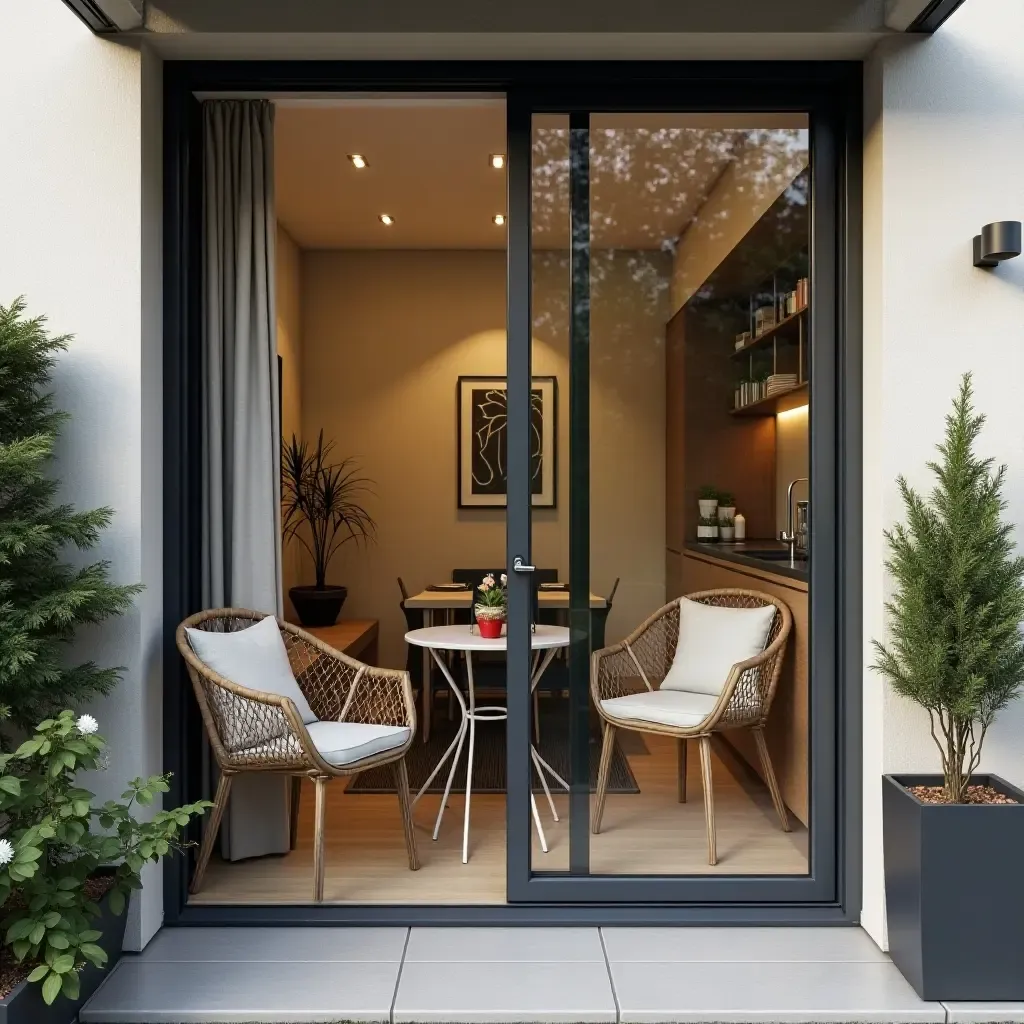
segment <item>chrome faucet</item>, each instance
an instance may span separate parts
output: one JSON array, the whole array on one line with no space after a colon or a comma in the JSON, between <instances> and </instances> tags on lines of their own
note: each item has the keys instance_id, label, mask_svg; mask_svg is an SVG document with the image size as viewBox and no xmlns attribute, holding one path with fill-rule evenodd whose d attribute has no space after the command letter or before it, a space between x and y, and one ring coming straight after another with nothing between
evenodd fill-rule
<instances>
[{"instance_id":1,"label":"chrome faucet","mask_svg":"<svg viewBox=\"0 0 1024 1024\"><path fill-rule=\"evenodd\" d=\"M793 514L793 492L796 485L800 483L809 483L809 478L796 478L789 483L787 494L787 509L788 529L780 532L779 538L782 543L788 544L789 548L790 561L793 562L795 555L795 548L797 537Z\"/></svg>"}]
</instances>

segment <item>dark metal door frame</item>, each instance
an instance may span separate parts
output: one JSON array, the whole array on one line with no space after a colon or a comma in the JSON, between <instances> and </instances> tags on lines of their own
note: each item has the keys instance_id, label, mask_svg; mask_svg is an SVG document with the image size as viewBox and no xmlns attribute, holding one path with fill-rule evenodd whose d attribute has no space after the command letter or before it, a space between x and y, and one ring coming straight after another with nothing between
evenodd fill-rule
<instances>
[{"instance_id":1,"label":"dark metal door frame","mask_svg":"<svg viewBox=\"0 0 1024 1024\"><path fill-rule=\"evenodd\" d=\"M165 918L168 924L478 924L855 923L860 909L860 419L860 64L843 62L231 62L166 62L165 67L165 147L164 360L165 380L164 763L174 775L170 803L198 797L201 726L173 640L174 628L198 604L199 468L202 441L199 390L201 139L197 92L445 91L505 94L508 103L509 161L508 379L510 440L508 555L530 555L529 500L514 500L527 493L523 452L514 457L515 437L526 437L530 323L529 291L530 117L535 112L567 113L572 131L585 134L590 111L807 111L811 118L815 204L812 217L813 334L834 339L831 351L816 352L812 391L811 461L817 507L837 510L831 532L817 522L812 578L814 628L831 639L815 646L811 671L834 679L835 706L819 701L812 727L820 745L812 766L812 803L820 847L810 879L721 878L699 891L691 879L586 877L580 820L590 798L573 793L573 876L529 876L529 700L526 687L509 687L508 906L187 906L188 865L184 858L171 859L164 869ZM525 589L512 585L509 673L528 679L529 653L523 627L529 615ZM578 531L569 573L573 592L585 594L586 548ZM587 277L579 272L573 283L578 299ZM582 702L578 685L572 714L578 719ZM582 622L585 609L572 608L572 623ZM574 324L577 345L582 339L583 317Z\"/></svg>"}]
</instances>

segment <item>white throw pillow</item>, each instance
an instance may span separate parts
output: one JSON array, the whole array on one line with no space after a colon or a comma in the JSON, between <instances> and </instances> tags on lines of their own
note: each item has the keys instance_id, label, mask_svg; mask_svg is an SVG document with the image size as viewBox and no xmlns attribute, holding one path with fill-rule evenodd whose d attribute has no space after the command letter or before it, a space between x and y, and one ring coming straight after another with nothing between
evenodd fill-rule
<instances>
[{"instance_id":1,"label":"white throw pillow","mask_svg":"<svg viewBox=\"0 0 1024 1024\"><path fill-rule=\"evenodd\" d=\"M303 723L307 725L317 720L293 675L279 627L274 617L268 616L252 626L235 632L217 632L190 628L186 630L190 646L199 659L211 669L233 683L251 689L275 694L292 700Z\"/></svg>"},{"instance_id":2,"label":"white throw pillow","mask_svg":"<svg viewBox=\"0 0 1024 1024\"><path fill-rule=\"evenodd\" d=\"M680 602L680 624L678 641L672 664L660 688L666 690L678 690L717 695L721 693L733 665L755 656L764 650L776 609L774 605L747 609L730 608L707 605L684 598Z\"/></svg>"}]
</instances>

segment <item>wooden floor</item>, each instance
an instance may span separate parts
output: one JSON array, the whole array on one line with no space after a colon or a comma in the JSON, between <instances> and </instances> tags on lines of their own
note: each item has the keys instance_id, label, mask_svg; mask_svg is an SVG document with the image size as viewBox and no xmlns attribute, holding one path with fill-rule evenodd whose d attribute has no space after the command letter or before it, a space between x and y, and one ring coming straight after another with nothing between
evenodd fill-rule
<instances>
[{"instance_id":1,"label":"wooden floor","mask_svg":"<svg viewBox=\"0 0 1024 1024\"><path fill-rule=\"evenodd\" d=\"M689 744L688 803L677 803L674 740L649 734L644 739L648 753L627 755L641 793L608 795L602 834L591 837L591 871L596 874L805 874L807 870L807 831L792 817L793 833L782 833L765 787L720 745L713 766L719 864L707 865L703 803L696 743ZM472 796L469 864L460 863L464 795L452 795L437 844L430 839L440 797L428 793L414 810L422 868L408 871L396 795L345 794L342 779L328 788L325 902L391 904L500 904L505 902L505 796L486 794ZM303 793L298 848L290 855L233 863L211 861L204 889L191 903L308 903L312 887L312 790ZM568 869L567 796L555 796L561 822L554 823L542 793L538 801L550 851L544 855L534 835L532 861L535 871Z\"/></svg>"}]
</instances>

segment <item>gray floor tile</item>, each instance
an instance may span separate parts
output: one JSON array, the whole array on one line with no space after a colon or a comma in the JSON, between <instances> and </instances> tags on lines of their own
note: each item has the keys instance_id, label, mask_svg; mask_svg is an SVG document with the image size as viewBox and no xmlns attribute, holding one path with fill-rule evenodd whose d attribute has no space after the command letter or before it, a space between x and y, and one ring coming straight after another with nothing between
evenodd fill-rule
<instances>
[{"instance_id":1,"label":"gray floor tile","mask_svg":"<svg viewBox=\"0 0 1024 1024\"><path fill-rule=\"evenodd\" d=\"M586 1024L590 1022L616 1022L616 1010L605 963L520 962L516 963L445 963L406 962L403 967L394 1009L394 1024L409 1022L420 1024L471 1022L475 1024L525 1024L531 1022Z\"/></svg>"},{"instance_id":2,"label":"gray floor tile","mask_svg":"<svg viewBox=\"0 0 1024 1024\"><path fill-rule=\"evenodd\" d=\"M850 927L839 928L755 927L746 928L710 927L648 928L609 928L602 929L608 960L620 962L665 962L750 961L759 962L838 961L890 962L888 958L862 929Z\"/></svg>"},{"instance_id":3,"label":"gray floor tile","mask_svg":"<svg viewBox=\"0 0 1024 1024\"><path fill-rule=\"evenodd\" d=\"M257 1024L261 1022L388 1022L400 965L396 963L265 963L253 964L145 962L138 958L124 959L79 1014L82 1024Z\"/></svg>"},{"instance_id":4,"label":"gray floor tile","mask_svg":"<svg viewBox=\"0 0 1024 1024\"><path fill-rule=\"evenodd\" d=\"M945 1022L945 1012L940 1003L923 1003L891 963L753 963L692 962L688 963L612 963L610 968L622 1024L651 1024L693 1022L784 1022L788 1024L840 1022Z\"/></svg>"},{"instance_id":5,"label":"gray floor tile","mask_svg":"<svg viewBox=\"0 0 1024 1024\"><path fill-rule=\"evenodd\" d=\"M283 962L344 961L400 961L407 937L407 928L284 927L244 928L166 928L160 931L141 954L143 961L192 962L217 961L279 961Z\"/></svg>"},{"instance_id":6,"label":"gray floor tile","mask_svg":"<svg viewBox=\"0 0 1024 1024\"><path fill-rule=\"evenodd\" d=\"M948 1022L963 1022L963 1024L1022 1024L1024 1020L1024 1003L1016 1002L946 1002L942 1004L948 1009Z\"/></svg>"},{"instance_id":7,"label":"gray floor tile","mask_svg":"<svg viewBox=\"0 0 1024 1024\"><path fill-rule=\"evenodd\" d=\"M453 961L458 962L605 962L598 928L533 928L529 927L461 928L415 928L411 929L405 962Z\"/></svg>"}]
</instances>

